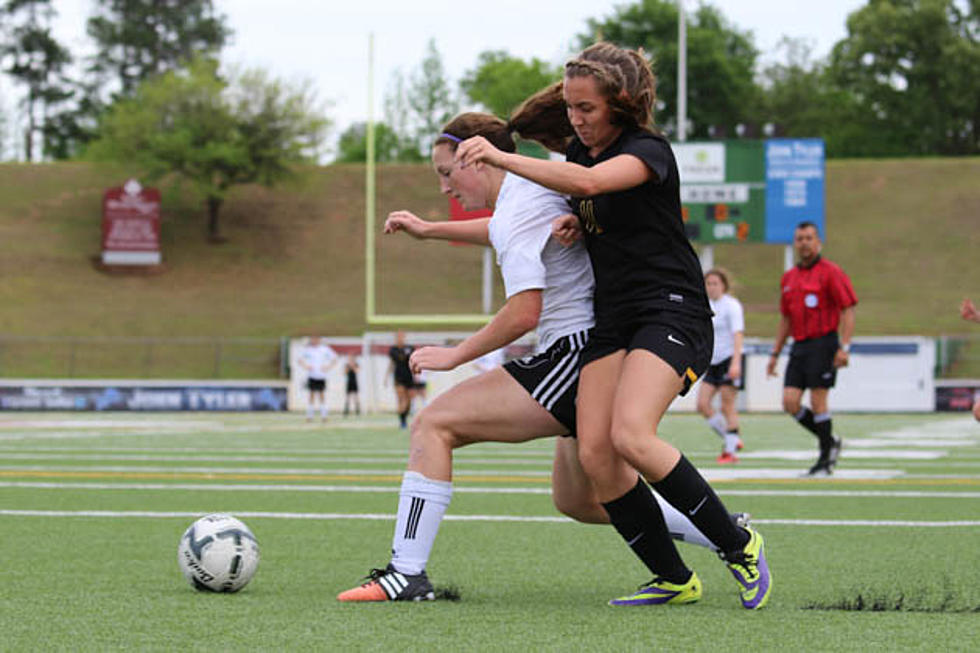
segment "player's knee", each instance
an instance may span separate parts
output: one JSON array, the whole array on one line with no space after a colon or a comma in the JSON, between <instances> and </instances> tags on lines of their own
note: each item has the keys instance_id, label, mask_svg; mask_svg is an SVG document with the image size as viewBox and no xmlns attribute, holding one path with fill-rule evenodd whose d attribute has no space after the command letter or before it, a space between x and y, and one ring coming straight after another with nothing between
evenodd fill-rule
<instances>
[{"instance_id":1,"label":"player's knee","mask_svg":"<svg viewBox=\"0 0 980 653\"><path fill-rule=\"evenodd\" d=\"M410 429L410 438L413 449L420 446L425 448L429 445L437 444L454 448L461 446L458 437L453 429L451 416L437 407L430 405L418 413L412 421Z\"/></svg>"},{"instance_id":2,"label":"player's knee","mask_svg":"<svg viewBox=\"0 0 980 653\"><path fill-rule=\"evenodd\" d=\"M706 398L699 397L697 403L697 410L702 416L706 418L710 418L712 414L712 409L710 401Z\"/></svg>"},{"instance_id":3,"label":"player's knee","mask_svg":"<svg viewBox=\"0 0 980 653\"><path fill-rule=\"evenodd\" d=\"M572 497L559 494L553 494L553 500L555 507L559 512L568 517L582 523L597 524L606 524L610 522L607 514L600 504L595 502L585 501L580 497Z\"/></svg>"},{"instance_id":4,"label":"player's knee","mask_svg":"<svg viewBox=\"0 0 980 653\"><path fill-rule=\"evenodd\" d=\"M655 435L647 425L633 424L626 422L614 424L611 434L613 449L618 455L635 467L645 457L645 443L651 434Z\"/></svg>"},{"instance_id":5,"label":"player's knee","mask_svg":"<svg viewBox=\"0 0 980 653\"><path fill-rule=\"evenodd\" d=\"M784 397L782 402L783 410L787 413L791 415L796 415L799 411L801 406L801 402L799 398Z\"/></svg>"}]
</instances>

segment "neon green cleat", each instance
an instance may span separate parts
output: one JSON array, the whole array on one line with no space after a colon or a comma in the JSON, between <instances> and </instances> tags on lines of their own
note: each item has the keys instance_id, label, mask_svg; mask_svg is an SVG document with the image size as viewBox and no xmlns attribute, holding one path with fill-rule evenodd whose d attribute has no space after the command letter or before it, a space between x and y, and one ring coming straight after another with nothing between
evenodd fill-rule
<instances>
[{"instance_id":1,"label":"neon green cleat","mask_svg":"<svg viewBox=\"0 0 980 653\"><path fill-rule=\"evenodd\" d=\"M684 604L696 602L702 597L702 585L696 573L692 572L690 580L683 584L675 584L659 577L655 578L649 583L640 587L638 591L630 595L609 600L610 605L618 606L623 605L650 605L673 604Z\"/></svg>"},{"instance_id":2,"label":"neon green cleat","mask_svg":"<svg viewBox=\"0 0 980 653\"><path fill-rule=\"evenodd\" d=\"M738 584L742 603L746 609L761 609L767 602L771 592L771 578L764 552L764 541L762 535L751 528L745 527L750 536L749 541L741 551L724 556L727 565Z\"/></svg>"}]
</instances>

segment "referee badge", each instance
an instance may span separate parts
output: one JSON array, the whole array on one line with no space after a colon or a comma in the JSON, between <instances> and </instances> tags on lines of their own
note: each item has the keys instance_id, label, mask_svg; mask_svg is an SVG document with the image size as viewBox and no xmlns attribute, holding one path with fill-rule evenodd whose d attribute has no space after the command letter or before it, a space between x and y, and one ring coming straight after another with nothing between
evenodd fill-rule
<instances>
[{"instance_id":1,"label":"referee badge","mask_svg":"<svg viewBox=\"0 0 980 653\"><path fill-rule=\"evenodd\" d=\"M818 296L814 293L807 293L804 298L804 303L806 307L811 308L816 308L818 305Z\"/></svg>"}]
</instances>

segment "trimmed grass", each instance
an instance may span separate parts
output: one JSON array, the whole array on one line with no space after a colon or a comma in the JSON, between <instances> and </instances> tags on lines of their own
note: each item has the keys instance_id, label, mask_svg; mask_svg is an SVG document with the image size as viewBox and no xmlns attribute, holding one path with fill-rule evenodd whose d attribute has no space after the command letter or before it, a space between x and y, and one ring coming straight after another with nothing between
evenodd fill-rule
<instances>
[{"instance_id":1,"label":"trimmed grass","mask_svg":"<svg viewBox=\"0 0 980 653\"><path fill-rule=\"evenodd\" d=\"M774 581L771 604L756 614L739 608L735 585L721 563L709 551L681 544L682 555L704 580L705 598L696 605L661 608L613 609L604 604L649 577L610 528L577 524L447 520L442 526L428 570L436 586L457 586L463 599L456 603L341 605L333 597L388 557L393 521L356 518L363 514L393 515L407 441L391 416L309 427L296 415L0 415L0 510L341 513L350 518L314 520L244 517L262 544L262 561L255 580L238 595L201 595L187 585L176 567L176 540L194 517L37 517L0 515L0 627L8 650L224 650L235 648L262 650L648 650L653 646L701 651L748 647L761 650L937 650L969 650L975 646L975 625L980 605L980 538L977 527L910 525L980 519L975 495L980 485L980 433L969 418L928 415L848 415L835 418L836 429L854 444L845 448L840 470L889 469L903 472L894 479L765 480L719 481L713 484L729 508L751 511L766 539ZM519 445L477 445L457 452L457 489L547 489L552 440ZM784 450L812 453L813 440L783 415L747 415L742 422L747 448L738 469L800 469L806 463L781 457ZM548 494L456 492L448 515L556 516ZM662 429L709 476L718 441L697 416L670 415ZM888 451L941 451L935 459L890 458ZM825 520L824 524L766 523L790 519ZM929 445L934 438L959 440L961 446ZM66 487L61 483L102 484L102 489ZM840 520L869 520L872 525L840 524ZM9 483L41 483L47 487L11 487ZM299 491L301 486L329 487L333 490ZM194 483L196 489L166 487Z\"/></svg>"}]
</instances>

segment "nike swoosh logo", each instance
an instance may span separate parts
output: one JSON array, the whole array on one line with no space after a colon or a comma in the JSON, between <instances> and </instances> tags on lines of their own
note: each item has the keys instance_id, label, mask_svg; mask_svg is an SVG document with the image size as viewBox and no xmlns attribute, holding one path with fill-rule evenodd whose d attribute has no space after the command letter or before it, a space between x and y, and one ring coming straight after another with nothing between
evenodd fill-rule
<instances>
[{"instance_id":1,"label":"nike swoosh logo","mask_svg":"<svg viewBox=\"0 0 980 653\"><path fill-rule=\"evenodd\" d=\"M645 533L641 533L634 538L628 541L628 546L631 546L641 539Z\"/></svg>"},{"instance_id":2,"label":"nike swoosh logo","mask_svg":"<svg viewBox=\"0 0 980 653\"><path fill-rule=\"evenodd\" d=\"M668 341L681 346L685 346L683 342L675 338L672 334L668 334L667 337Z\"/></svg>"},{"instance_id":3,"label":"nike swoosh logo","mask_svg":"<svg viewBox=\"0 0 980 653\"><path fill-rule=\"evenodd\" d=\"M698 510L702 507L707 500L707 496L705 496L693 509L689 511L689 515L694 516Z\"/></svg>"}]
</instances>

